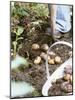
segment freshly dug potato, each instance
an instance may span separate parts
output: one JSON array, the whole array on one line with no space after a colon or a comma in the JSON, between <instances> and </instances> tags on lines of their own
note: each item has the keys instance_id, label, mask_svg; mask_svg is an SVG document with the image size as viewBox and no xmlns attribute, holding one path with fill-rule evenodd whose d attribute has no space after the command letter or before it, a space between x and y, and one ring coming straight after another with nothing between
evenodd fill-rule
<instances>
[{"instance_id":1,"label":"freshly dug potato","mask_svg":"<svg viewBox=\"0 0 75 100\"><path fill-rule=\"evenodd\" d=\"M71 75L69 74L65 74L63 78L65 81L69 81L71 77Z\"/></svg>"},{"instance_id":2,"label":"freshly dug potato","mask_svg":"<svg viewBox=\"0 0 75 100\"><path fill-rule=\"evenodd\" d=\"M40 54L40 57L44 60L46 60L47 56L47 54L43 52ZM48 56L48 61L50 58L50 56Z\"/></svg>"},{"instance_id":3,"label":"freshly dug potato","mask_svg":"<svg viewBox=\"0 0 75 100\"><path fill-rule=\"evenodd\" d=\"M34 50L38 50L40 48L39 44L35 43L32 45L32 49Z\"/></svg>"},{"instance_id":4,"label":"freshly dug potato","mask_svg":"<svg viewBox=\"0 0 75 100\"><path fill-rule=\"evenodd\" d=\"M40 64L41 62L41 57L39 56L37 56L34 61L34 64Z\"/></svg>"},{"instance_id":5,"label":"freshly dug potato","mask_svg":"<svg viewBox=\"0 0 75 100\"><path fill-rule=\"evenodd\" d=\"M51 58L53 58L57 55L52 51L48 52L48 53Z\"/></svg>"},{"instance_id":6,"label":"freshly dug potato","mask_svg":"<svg viewBox=\"0 0 75 100\"><path fill-rule=\"evenodd\" d=\"M68 93L72 92L72 85L71 84L67 82L63 82L61 85L61 90Z\"/></svg>"},{"instance_id":7,"label":"freshly dug potato","mask_svg":"<svg viewBox=\"0 0 75 100\"><path fill-rule=\"evenodd\" d=\"M49 48L50 47L46 44L43 44L41 47L42 50L47 51Z\"/></svg>"},{"instance_id":8,"label":"freshly dug potato","mask_svg":"<svg viewBox=\"0 0 75 100\"><path fill-rule=\"evenodd\" d=\"M52 51L51 50L48 54L53 56L57 55Z\"/></svg>"},{"instance_id":9,"label":"freshly dug potato","mask_svg":"<svg viewBox=\"0 0 75 100\"><path fill-rule=\"evenodd\" d=\"M60 64L62 62L61 57L57 56L56 56L54 60L56 64Z\"/></svg>"},{"instance_id":10,"label":"freshly dug potato","mask_svg":"<svg viewBox=\"0 0 75 100\"><path fill-rule=\"evenodd\" d=\"M49 58L48 63L54 65L55 64L54 59L50 59Z\"/></svg>"}]
</instances>

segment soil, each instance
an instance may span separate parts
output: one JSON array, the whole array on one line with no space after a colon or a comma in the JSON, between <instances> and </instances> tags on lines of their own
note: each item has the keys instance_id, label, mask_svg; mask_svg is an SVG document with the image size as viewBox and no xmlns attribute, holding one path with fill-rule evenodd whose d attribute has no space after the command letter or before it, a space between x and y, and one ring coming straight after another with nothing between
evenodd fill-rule
<instances>
[{"instance_id":1,"label":"soil","mask_svg":"<svg viewBox=\"0 0 75 100\"><path fill-rule=\"evenodd\" d=\"M27 38L23 41L23 44L21 49L19 49L18 54L21 55L21 56L26 58L27 57L26 53L30 54L29 55L29 60L30 64L29 67L24 68L20 66L20 69L16 70L11 70L11 80L21 81L25 81L31 84L32 84L32 86L36 88L40 95L41 97L42 95L41 91L43 86L47 79L46 71L45 66L45 61L42 60L41 64L37 65L33 64L33 59L34 61L35 57L40 55L41 51L42 50L33 51L31 48L31 47L33 43L37 43L41 46L42 44L46 43L50 46L53 42L52 37L49 36L44 33L37 33L35 34L33 35L35 36L31 36ZM68 59L69 57L69 51L71 51L71 49L69 47L65 46L61 45L63 46L58 45L56 46L51 50L53 51L57 54L56 55L60 56L62 60L62 63ZM60 65L61 64L56 64L54 65L49 65L49 71L51 75ZM69 36L68 38L67 36L62 38L59 40L64 40L68 42L72 43L72 37ZM29 94L28 97L32 97L32 94ZM59 88L57 87L60 87L56 85L55 87ZM28 96L23 96L26 97ZM39 96L38 94L37 96Z\"/></svg>"},{"instance_id":2,"label":"soil","mask_svg":"<svg viewBox=\"0 0 75 100\"><path fill-rule=\"evenodd\" d=\"M72 84L67 82L62 78L57 80L56 81L56 82L51 85L53 86L49 89L48 94L49 92L49 96L68 96L69 95L68 89L66 92L65 89L63 91L61 87L62 83L66 83L71 85L72 87ZM74 94L72 92L70 94ZM65 87L65 86L64 85L64 87Z\"/></svg>"},{"instance_id":3,"label":"soil","mask_svg":"<svg viewBox=\"0 0 75 100\"><path fill-rule=\"evenodd\" d=\"M73 66L68 66L66 69L66 66L65 66L63 74L65 75L63 76L63 77L58 79L54 82L53 82L51 87L48 92L48 95L51 96L63 96L71 94L72 96L73 92L73 80L71 81L71 74L73 78L72 67ZM66 76L68 74L70 76L68 79L68 76L66 81L65 74Z\"/></svg>"}]
</instances>

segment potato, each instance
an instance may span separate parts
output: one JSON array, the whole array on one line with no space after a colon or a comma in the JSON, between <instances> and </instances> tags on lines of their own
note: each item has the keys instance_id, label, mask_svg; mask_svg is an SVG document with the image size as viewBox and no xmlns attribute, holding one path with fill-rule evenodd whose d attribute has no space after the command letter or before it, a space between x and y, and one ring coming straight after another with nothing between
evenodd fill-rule
<instances>
[{"instance_id":1,"label":"potato","mask_svg":"<svg viewBox=\"0 0 75 100\"><path fill-rule=\"evenodd\" d=\"M72 57L72 51L70 51L69 54L70 57Z\"/></svg>"},{"instance_id":2,"label":"potato","mask_svg":"<svg viewBox=\"0 0 75 100\"><path fill-rule=\"evenodd\" d=\"M63 78L65 81L69 81L71 76L70 74L65 74Z\"/></svg>"},{"instance_id":3,"label":"potato","mask_svg":"<svg viewBox=\"0 0 75 100\"><path fill-rule=\"evenodd\" d=\"M48 63L54 65L55 64L54 59L50 59L49 58Z\"/></svg>"},{"instance_id":4,"label":"potato","mask_svg":"<svg viewBox=\"0 0 75 100\"><path fill-rule=\"evenodd\" d=\"M70 79L71 85L73 82L73 78L71 74Z\"/></svg>"},{"instance_id":5,"label":"potato","mask_svg":"<svg viewBox=\"0 0 75 100\"><path fill-rule=\"evenodd\" d=\"M44 60L46 60L47 58L47 54L43 52L40 54L40 57ZM50 59L50 56L48 56L48 60Z\"/></svg>"},{"instance_id":6,"label":"potato","mask_svg":"<svg viewBox=\"0 0 75 100\"><path fill-rule=\"evenodd\" d=\"M72 92L72 85L68 82L63 82L61 85L61 90L68 93Z\"/></svg>"},{"instance_id":7,"label":"potato","mask_svg":"<svg viewBox=\"0 0 75 100\"><path fill-rule=\"evenodd\" d=\"M51 50L48 54L53 56L57 55L52 51Z\"/></svg>"},{"instance_id":8,"label":"potato","mask_svg":"<svg viewBox=\"0 0 75 100\"><path fill-rule=\"evenodd\" d=\"M41 62L41 57L39 56L37 56L34 61L34 64L40 64Z\"/></svg>"},{"instance_id":9,"label":"potato","mask_svg":"<svg viewBox=\"0 0 75 100\"><path fill-rule=\"evenodd\" d=\"M67 92L69 93L73 91L72 86L73 85L69 84L67 86Z\"/></svg>"},{"instance_id":10,"label":"potato","mask_svg":"<svg viewBox=\"0 0 75 100\"><path fill-rule=\"evenodd\" d=\"M49 48L50 47L46 44L43 44L41 47L42 50L47 51Z\"/></svg>"},{"instance_id":11,"label":"potato","mask_svg":"<svg viewBox=\"0 0 75 100\"><path fill-rule=\"evenodd\" d=\"M54 58L54 60L56 64L60 64L62 62L61 57L57 56Z\"/></svg>"},{"instance_id":12,"label":"potato","mask_svg":"<svg viewBox=\"0 0 75 100\"><path fill-rule=\"evenodd\" d=\"M51 51L47 53L49 54L48 55L52 58L53 58L57 55L52 51Z\"/></svg>"},{"instance_id":13,"label":"potato","mask_svg":"<svg viewBox=\"0 0 75 100\"><path fill-rule=\"evenodd\" d=\"M34 50L38 50L40 48L39 44L35 43L32 45L32 49Z\"/></svg>"}]
</instances>

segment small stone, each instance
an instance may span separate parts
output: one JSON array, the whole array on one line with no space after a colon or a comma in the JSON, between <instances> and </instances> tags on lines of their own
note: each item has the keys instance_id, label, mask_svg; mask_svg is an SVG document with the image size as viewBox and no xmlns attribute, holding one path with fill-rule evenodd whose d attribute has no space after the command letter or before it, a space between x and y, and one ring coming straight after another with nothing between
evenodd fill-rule
<instances>
[{"instance_id":1,"label":"small stone","mask_svg":"<svg viewBox=\"0 0 75 100\"><path fill-rule=\"evenodd\" d=\"M57 52L59 49L60 48L56 48Z\"/></svg>"},{"instance_id":2,"label":"small stone","mask_svg":"<svg viewBox=\"0 0 75 100\"><path fill-rule=\"evenodd\" d=\"M11 56L13 56L13 53L11 53Z\"/></svg>"}]
</instances>

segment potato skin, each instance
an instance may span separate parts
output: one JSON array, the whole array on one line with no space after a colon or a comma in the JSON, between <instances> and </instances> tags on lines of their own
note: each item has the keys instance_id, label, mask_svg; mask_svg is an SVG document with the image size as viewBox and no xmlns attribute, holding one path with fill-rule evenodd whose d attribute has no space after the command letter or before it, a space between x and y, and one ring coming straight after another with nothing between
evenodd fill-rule
<instances>
[{"instance_id":1,"label":"potato skin","mask_svg":"<svg viewBox=\"0 0 75 100\"><path fill-rule=\"evenodd\" d=\"M73 82L73 76L71 74L70 79L71 85Z\"/></svg>"},{"instance_id":2,"label":"potato skin","mask_svg":"<svg viewBox=\"0 0 75 100\"><path fill-rule=\"evenodd\" d=\"M69 74L65 74L63 78L65 81L69 81L71 77L71 75Z\"/></svg>"},{"instance_id":3,"label":"potato skin","mask_svg":"<svg viewBox=\"0 0 75 100\"><path fill-rule=\"evenodd\" d=\"M50 47L46 44L43 44L41 47L42 50L47 51L49 48Z\"/></svg>"},{"instance_id":4,"label":"potato skin","mask_svg":"<svg viewBox=\"0 0 75 100\"><path fill-rule=\"evenodd\" d=\"M39 56L37 56L34 61L34 64L40 64L41 62L41 57Z\"/></svg>"},{"instance_id":5,"label":"potato skin","mask_svg":"<svg viewBox=\"0 0 75 100\"><path fill-rule=\"evenodd\" d=\"M32 45L32 49L34 50L38 50L40 48L39 44L35 43Z\"/></svg>"},{"instance_id":6,"label":"potato skin","mask_svg":"<svg viewBox=\"0 0 75 100\"><path fill-rule=\"evenodd\" d=\"M50 59L49 61L48 59L48 63L54 65L55 64L54 59Z\"/></svg>"},{"instance_id":7,"label":"potato skin","mask_svg":"<svg viewBox=\"0 0 75 100\"><path fill-rule=\"evenodd\" d=\"M62 61L61 62L61 57L57 56L56 56L54 60L56 64L60 64Z\"/></svg>"},{"instance_id":8,"label":"potato skin","mask_svg":"<svg viewBox=\"0 0 75 100\"><path fill-rule=\"evenodd\" d=\"M47 56L47 54L43 52L40 54L40 57L44 60L46 60ZM48 56L48 61L50 58L50 56Z\"/></svg>"}]
</instances>

